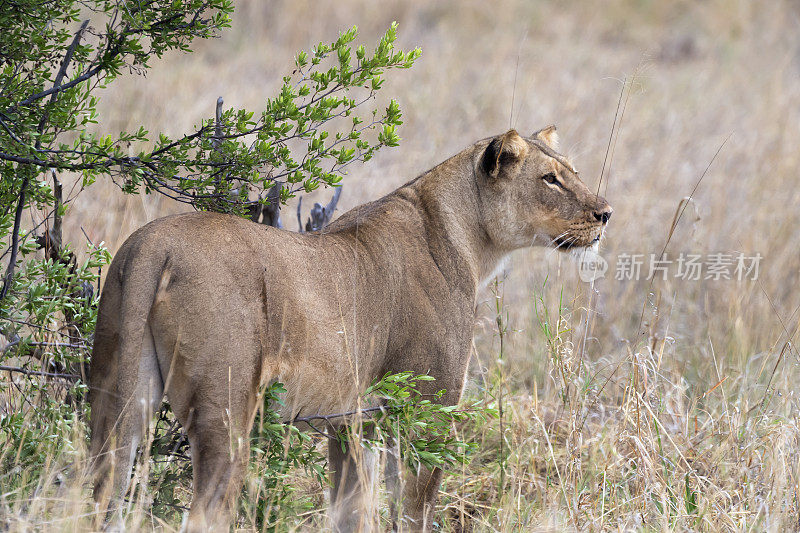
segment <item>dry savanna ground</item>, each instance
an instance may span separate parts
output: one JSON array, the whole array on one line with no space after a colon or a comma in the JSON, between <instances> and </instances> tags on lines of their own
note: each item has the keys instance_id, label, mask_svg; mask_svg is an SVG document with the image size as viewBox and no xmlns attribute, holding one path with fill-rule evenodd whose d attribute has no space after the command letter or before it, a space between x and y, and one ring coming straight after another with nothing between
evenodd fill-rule
<instances>
[{"instance_id":1,"label":"dry savanna ground","mask_svg":"<svg viewBox=\"0 0 800 533\"><path fill-rule=\"evenodd\" d=\"M143 124L148 130L180 134L211 114L218 95L228 104L257 110L291 68L294 54L355 24L360 28L359 42L370 44L397 19L402 47L422 46L423 55L412 70L392 72L383 92L398 99L404 112L401 147L386 150L345 177L340 212L384 194L478 139L513 127L526 134L552 122L558 125L562 151L572 159L590 188L599 187L616 210L600 249L610 266L604 278L585 284L568 256L539 248L517 252L495 285L481 293L467 398L503 397L504 416L479 427L461 427L462 436L481 445L469 464L445 476L436 521L444 531L681 530L722 531L787 531L800 529L798 396L800 359L794 341L800 322L800 221L798 176L800 128L800 8L793 2L616 0L608 2L444 1L373 2L346 0L335 2L238 0L232 28L217 40L200 43L192 55L172 54L156 64L146 78L125 76L102 94L99 130L113 132ZM181 209L166 198L122 195L113 184L96 183L76 199L64 219L71 242L104 241L113 252L133 230L152 219ZM46 475L33 492L2 495L1 530L80 530L91 508L86 486L61 482ZM324 526L324 489L298 471L289 478L314 505L306 514L282 519L282 529L307 530ZM700 255L706 269L698 280L677 277L680 253ZM761 257L757 279L735 279L738 254ZM174 531L180 524L161 520L132 505L138 526ZM650 254L660 254L665 247L670 270L649 280ZM640 279L614 279L634 254L643 260ZM731 279L707 277L711 263L721 264L732 256ZM77 436L73 456L52 458L54 468L86 452ZM294 229L293 203L284 218ZM497 314L505 331L501 353ZM508 456L503 469L499 460L501 447Z\"/></svg>"}]
</instances>

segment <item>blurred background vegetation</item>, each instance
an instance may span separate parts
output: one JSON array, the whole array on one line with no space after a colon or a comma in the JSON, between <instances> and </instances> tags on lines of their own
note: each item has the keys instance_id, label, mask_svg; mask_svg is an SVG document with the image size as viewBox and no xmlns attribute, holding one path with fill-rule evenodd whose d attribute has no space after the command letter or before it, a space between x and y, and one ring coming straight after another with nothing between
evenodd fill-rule
<instances>
[{"instance_id":1,"label":"blurred background vegetation","mask_svg":"<svg viewBox=\"0 0 800 533\"><path fill-rule=\"evenodd\" d=\"M671 258L681 252L762 254L759 280L614 280L612 272L592 285L581 282L569 257L541 249L517 251L497 285L481 293L467 397L503 397L507 405L503 421L459 428L460 435L481 445L474 460L446 478L437 516L444 530L773 530L798 529L798 353L793 344L800 322L799 167L800 119L800 9L796 2L615 0L607 2L504 1L376 2L341 0L334 2L237 0L231 28L218 39L198 42L194 54L169 53L144 77L126 76L100 94L98 133L114 133L139 126L178 137L211 113L218 95L230 106L258 109L277 92L297 53L355 24L360 28L359 42L374 43L394 19L400 23L399 47L424 49L413 70L388 78L383 92L397 99L404 111L401 148L379 152L369 164L349 166L337 212L382 196L478 139L514 128L526 134L553 122L558 126L562 151L571 158L589 187L596 188L605 162L602 191L615 210L600 251L613 264L618 254L660 254L681 201L696 189L665 251ZM130 233L152 219L187 208L160 196L123 196L115 185L100 180L75 200L63 219L66 242L105 242L112 255ZM16 517L13 528L39 524L32 509L52 518L77 501L85 511L89 497L73 484L69 490L42 486L40 501L6 499L3 507ZM292 481L318 502L314 509L285 522L287 529L319 526L324 508L323 487L298 473ZM147 523L171 530L179 525L160 522L143 510ZM295 230L292 200L283 221ZM325 188L311 195L323 202L332 192ZM500 359L498 316L505 348ZM719 155L697 184L723 142Z\"/></svg>"}]
</instances>

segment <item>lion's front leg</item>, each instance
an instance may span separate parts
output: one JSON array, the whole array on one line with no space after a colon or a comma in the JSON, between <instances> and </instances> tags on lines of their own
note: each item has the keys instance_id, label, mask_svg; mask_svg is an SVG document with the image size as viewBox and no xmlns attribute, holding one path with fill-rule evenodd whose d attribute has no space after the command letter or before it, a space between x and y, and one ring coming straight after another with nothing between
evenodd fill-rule
<instances>
[{"instance_id":1,"label":"lion's front leg","mask_svg":"<svg viewBox=\"0 0 800 533\"><path fill-rule=\"evenodd\" d=\"M404 493L405 506L404 513L405 531L420 532L430 531L433 523L433 515L443 475L443 471L439 468L430 469L420 465L417 471L408 473L405 480Z\"/></svg>"},{"instance_id":2,"label":"lion's front leg","mask_svg":"<svg viewBox=\"0 0 800 533\"><path fill-rule=\"evenodd\" d=\"M343 445L339 440L331 439L328 444L329 467L333 484L330 493L330 516L333 531L338 533L361 532L369 532L375 530L377 500L375 468L376 454L357 442L346 440ZM360 436L356 435L350 438L360 440Z\"/></svg>"},{"instance_id":3,"label":"lion's front leg","mask_svg":"<svg viewBox=\"0 0 800 533\"><path fill-rule=\"evenodd\" d=\"M386 459L386 472L387 490L389 494L394 531L426 532L432 529L434 513L439 489L443 476L443 471L438 468L430 469L420 465L415 469L404 467L397 445L390 443ZM425 397L430 398L438 391L444 389L445 393L438 401L445 405L455 405L460 401L470 354L470 336L466 333L451 337L445 336L438 340L443 341L437 350L436 343L432 341L423 346L428 348L425 354L398 360L397 368L390 371L410 370L417 374L428 374L434 377L435 381L418 382L418 390ZM471 332L464 326L463 332Z\"/></svg>"},{"instance_id":4,"label":"lion's front leg","mask_svg":"<svg viewBox=\"0 0 800 533\"><path fill-rule=\"evenodd\" d=\"M386 480L390 501L390 513L393 524L393 531L401 531L424 532L430 530L433 522L433 514L443 474L442 470L438 468L432 470L421 466L415 471L403 467L396 450L390 449L386 458Z\"/></svg>"}]
</instances>

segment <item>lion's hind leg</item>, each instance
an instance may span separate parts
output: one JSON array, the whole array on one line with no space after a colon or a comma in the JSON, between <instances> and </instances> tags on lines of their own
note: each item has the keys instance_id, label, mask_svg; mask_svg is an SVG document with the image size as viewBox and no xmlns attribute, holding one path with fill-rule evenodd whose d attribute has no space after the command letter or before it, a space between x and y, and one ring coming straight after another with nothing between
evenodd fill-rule
<instances>
[{"instance_id":1,"label":"lion's hind leg","mask_svg":"<svg viewBox=\"0 0 800 533\"><path fill-rule=\"evenodd\" d=\"M235 365L220 348L215 359L231 361L230 365L221 364L218 373L201 373L179 375L186 370L181 364L168 387L167 395L177 418L186 431L190 445L193 473L193 497L186 527L187 532L228 531L228 525L235 516L236 504L240 495L249 458L250 443L249 432L256 401L256 389L251 386L257 373L260 350L252 347L244 352L250 354L245 363L239 362ZM196 348L214 350L212 345ZM183 383L182 387L175 387L174 383ZM206 353L197 359L205 360Z\"/></svg>"},{"instance_id":2,"label":"lion's hind leg","mask_svg":"<svg viewBox=\"0 0 800 533\"><path fill-rule=\"evenodd\" d=\"M188 433L191 449L194 491L186 531L191 532L220 531L228 531L228 525L235 514L236 506L243 482L249 457L249 437L240 430L231 430L231 426L239 426L243 418L234 421L225 413L217 411L205 411L199 410L193 411Z\"/></svg>"},{"instance_id":3,"label":"lion's hind leg","mask_svg":"<svg viewBox=\"0 0 800 533\"><path fill-rule=\"evenodd\" d=\"M123 501L130 488L131 476L137 450L150 425L155 411L163 396L163 385L155 349L149 328L145 328L141 357L134 376L124 370L115 370L104 379L98 379L100 385L94 390L95 397L92 402L92 454L96 476L95 499L121 521L123 513Z\"/></svg>"},{"instance_id":4,"label":"lion's hind leg","mask_svg":"<svg viewBox=\"0 0 800 533\"><path fill-rule=\"evenodd\" d=\"M377 504L376 453L360 443L361 435L350 435L346 443L332 437L328 444L329 467L333 483L330 492L330 518L333 530L337 533L354 532L366 533L375 529L375 510ZM364 428L366 436L371 436L371 431Z\"/></svg>"}]
</instances>

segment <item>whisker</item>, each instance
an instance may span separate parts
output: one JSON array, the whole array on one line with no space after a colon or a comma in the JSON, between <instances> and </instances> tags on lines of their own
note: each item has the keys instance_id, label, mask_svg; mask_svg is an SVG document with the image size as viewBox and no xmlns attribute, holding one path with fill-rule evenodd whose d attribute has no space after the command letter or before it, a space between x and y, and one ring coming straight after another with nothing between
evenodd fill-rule
<instances>
[{"instance_id":1,"label":"whisker","mask_svg":"<svg viewBox=\"0 0 800 533\"><path fill-rule=\"evenodd\" d=\"M568 232L567 230L555 238L551 239L547 256L548 258L562 248L566 249L570 245L576 241L576 238L562 239L567 236Z\"/></svg>"}]
</instances>

